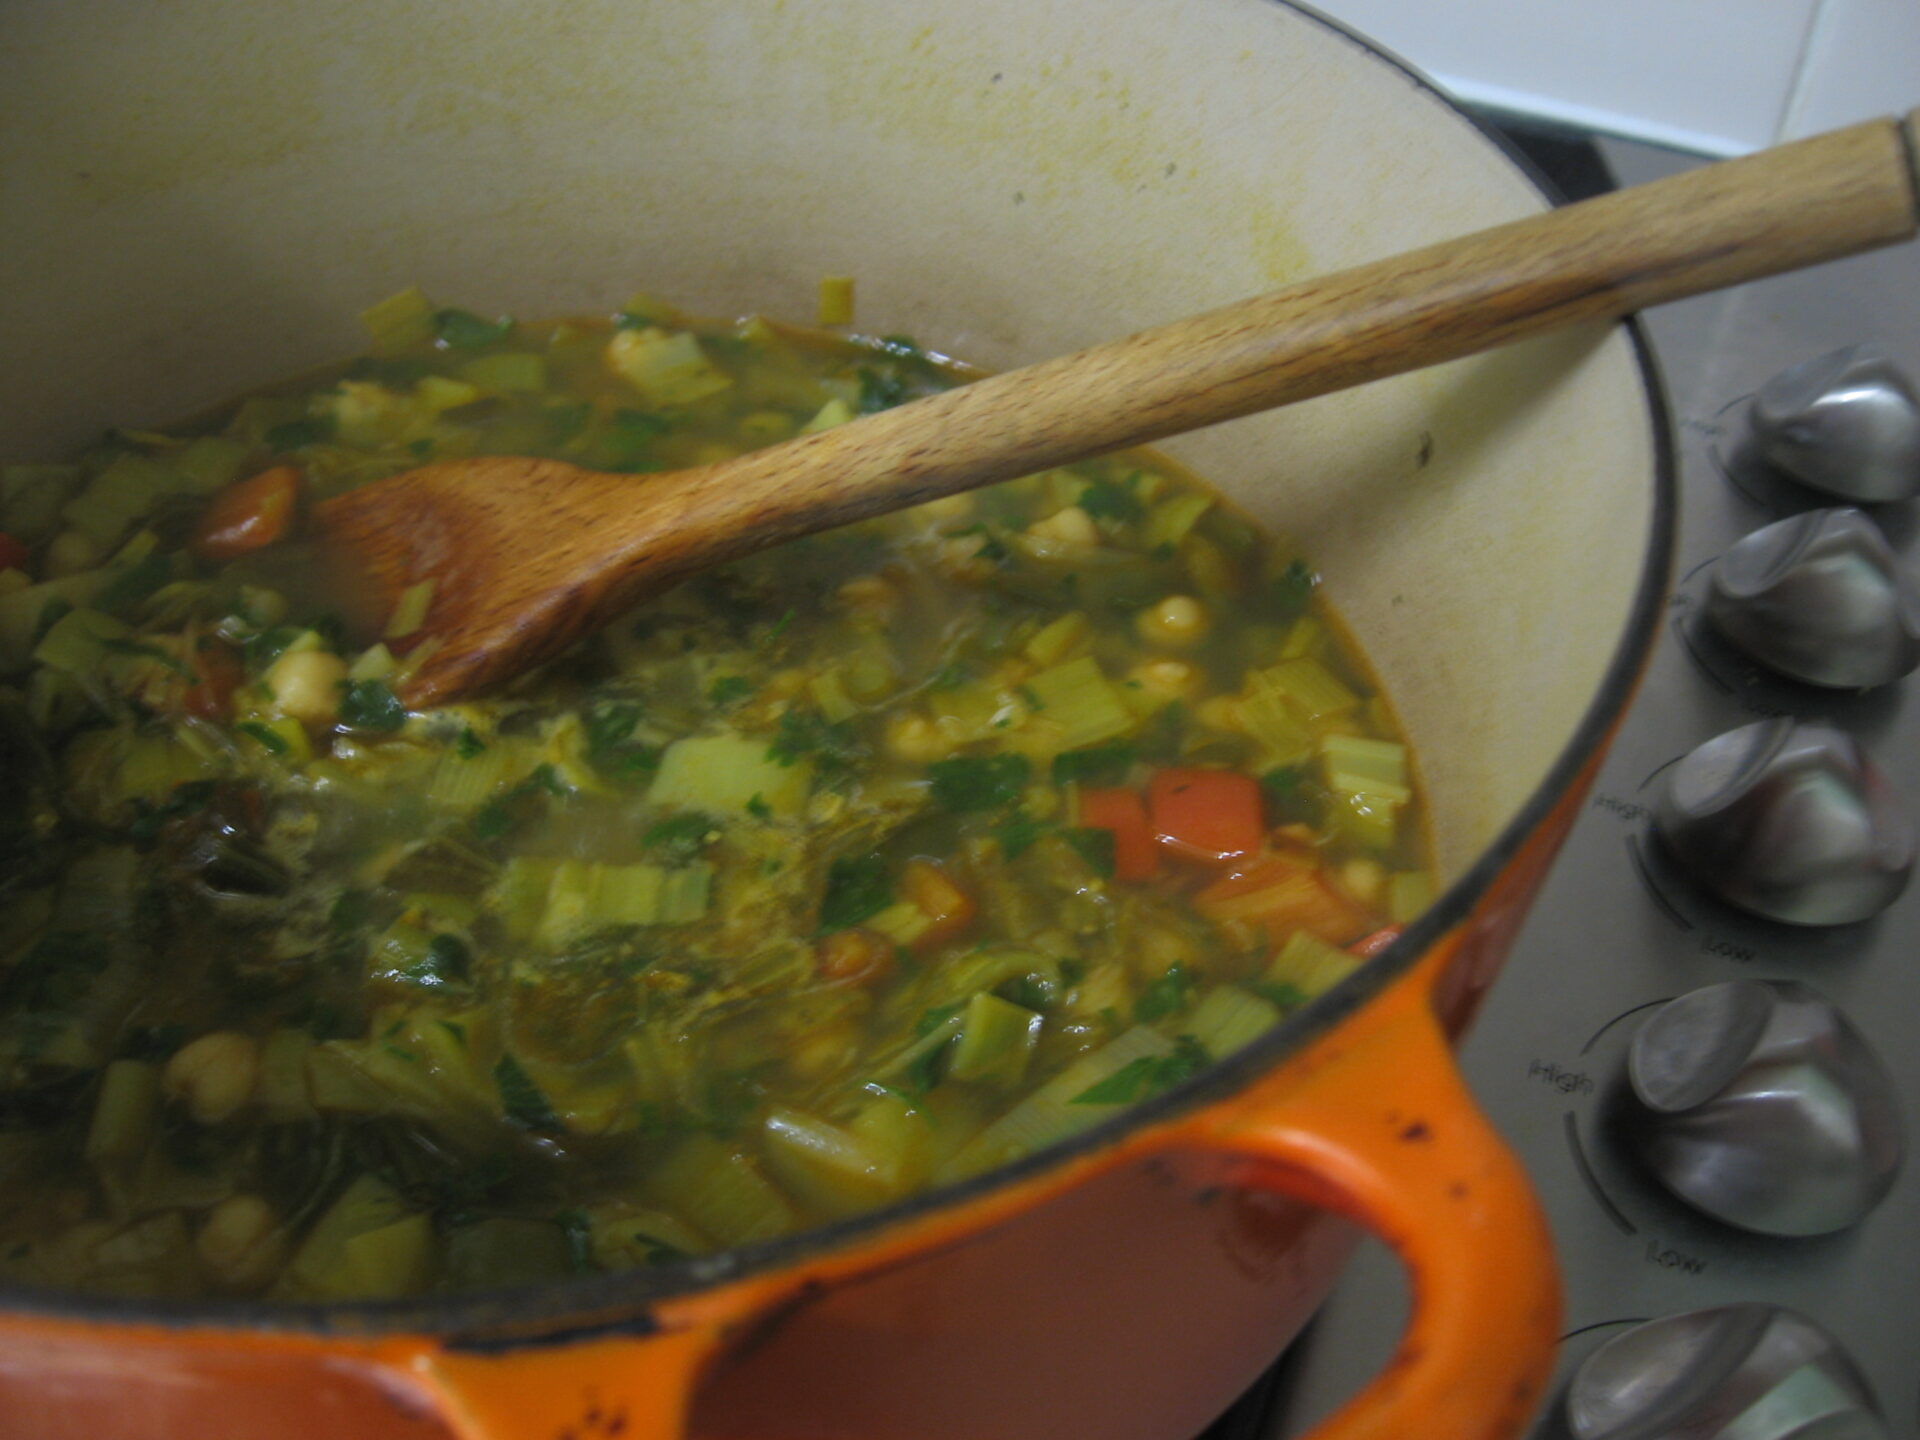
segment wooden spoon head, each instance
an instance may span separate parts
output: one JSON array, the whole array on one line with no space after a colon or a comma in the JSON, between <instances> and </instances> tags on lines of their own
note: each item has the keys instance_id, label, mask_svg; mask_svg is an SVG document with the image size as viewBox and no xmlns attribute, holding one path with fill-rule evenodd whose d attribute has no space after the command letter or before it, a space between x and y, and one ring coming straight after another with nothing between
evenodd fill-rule
<instances>
[{"instance_id":1,"label":"wooden spoon head","mask_svg":"<svg viewBox=\"0 0 1920 1440\"><path fill-rule=\"evenodd\" d=\"M520 457L476 457L430 465L343 494L315 506L310 524L322 557L365 628L377 635L411 587L432 582L424 620L402 640L419 657L395 688L410 707L442 703L492 687L560 652L612 613L674 583L686 570L673 539L695 472L637 476L604 474L558 461Z\"/></svg>"}]
</instances>

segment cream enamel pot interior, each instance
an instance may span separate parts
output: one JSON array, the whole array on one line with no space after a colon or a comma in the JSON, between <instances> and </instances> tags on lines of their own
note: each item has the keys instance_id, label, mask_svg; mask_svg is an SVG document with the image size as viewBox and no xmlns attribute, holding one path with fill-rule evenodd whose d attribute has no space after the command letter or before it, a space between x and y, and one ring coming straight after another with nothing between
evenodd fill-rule
<instances>
[{"instance_id":1,"label":"cream enamel pot interior","mask_svg":"<svg viewBox=\"0 0 1920 1440\"><path fill-rule=\"evenodd\" d=\"M858 277L858 329L903 334L990 368L1018 364L1543 207L1522 166L1429 88L1346 33L1274 0L886 0L427 5L416 0L261 7L230 0L15 6L0 27L0 456L53 459L109 423L159 423L356 348L356 311L408 283L457 303L527 315L607 310L641 287L698 312L807 316L821 275ZM1336 1109L1393 1062L1355 1062L1341 1039L1388 1011L1456 1031L1491 977L1650 644L1666 564L1671 501L1658 403L1630 330L1573 332L1193 435L1165 447L1257 516L1301 538L1394 699L1421 760L1447 896L1397 946L1280 1033L1122 1126L983 1184L786 1246L647 1277L474 1301L301 1312L12 1297L0 1306L0 1426L10 1435L664 1435L690 1416L696 1434L1086 1434L1177 1439L1204 1424L1305 1319L1353 1234L1275 1191L1355 1209L1361 1168L1316 1159L1312 1117L1259 1125L1260 1145L1220 1139L1287 1076L1345 1074ZM1476 1337L1457 1335L1405 1369L1488 1436L1522 1425L1551 1338L1551 1279L1534 1275L1517 1327L1543 1333L1519 1374L1455 1365ZM1415 1265L1424 1307L1453 1283ZM746 1310L719 1303L736 1282L752 1290Z\"/></svg>"}]
</instances>

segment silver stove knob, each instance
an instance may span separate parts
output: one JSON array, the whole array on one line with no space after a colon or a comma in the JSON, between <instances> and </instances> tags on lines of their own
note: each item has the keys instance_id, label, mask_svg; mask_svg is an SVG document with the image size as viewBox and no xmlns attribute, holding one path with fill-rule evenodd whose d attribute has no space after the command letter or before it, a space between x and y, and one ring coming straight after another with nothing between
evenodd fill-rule
<instances>
[{"instance_id":1,"label":"silver stove knob","mask_svg":"<svg viewBox=\"0 0 1920 1440\"><path fill-rule=\"evenodd\" d=\"M1638 1031L1629 1050L1626 1074L1639 1110L1624 1121L1631 1140L1657 1178L1678 1197L1712 1217L1750 1231L1790 1237L1830 1233L1854 1223L1885 1198L1904 1158L1903 1122L1894 1083L1869 1044L1847 1018L1816 992L1798 983L1742 980L1695 990L1664 1005Z\"/></svg>"},{"instance_id":2,"label":"silver stove knob","mask_svg":"<svg viewBox=\"0 0 1920 1440\"><path fill-rule=\"evenodd\" d=\"M1860 510L1843 507L1808 512L1759 529L1728 548L1715 567L1705 613L1710 623L1736 648L1763 665L1800 681L1836 688L1867 688L1890 682L1920 666L1920 591L1906 574L1879 527Z\"/></svg>"},{"instance_id":3,"label":"silver stove knob","mask_svg":"<svg viewBox=\"0 0 1920 1440\"><path fill-rule=\"evenodd\" d=\"M1664 1317L1627 1330L1592 1353L1575 1371L1566 1396L1567 1427L1575 1440L1888 1440L1890 1431L1863 1376L1838 1343L1818 1325L1794 1311L1759 1303L1741 1303Z\"/></svg>"},{"instance_id":4,"label":"silver stove knob","mask_svg":"<svg viewBox=\"0 0 1920 1440\"><path fill-rule=\"evenodd\" d=\"M1910 382L1888 356L1871 346L1853 346L1801 363L1771 378L1754 396L1749 414L1754 449L1767 465L1808 486L1845 499L1873 503L1903 500L1920 491L1920 403Z\"/></svg>"},{"instance_id":5,"label":"silver stove knob","mask_svg":"<svg viewBox=\"0 0 1920 1440\"><path fill-rule=\"evenodd\" d=\"M1889 783L1850 736L1827 725L1777 718L1742 727L1708 741L1671 766L1655 810L1655 830L1674 861L1704 888L1731 904L1760 916L1798 925L1833 925L1865 920L1893 902L1906 886L1915 858L1914 828Z\"/></svg>"}]
</instances>

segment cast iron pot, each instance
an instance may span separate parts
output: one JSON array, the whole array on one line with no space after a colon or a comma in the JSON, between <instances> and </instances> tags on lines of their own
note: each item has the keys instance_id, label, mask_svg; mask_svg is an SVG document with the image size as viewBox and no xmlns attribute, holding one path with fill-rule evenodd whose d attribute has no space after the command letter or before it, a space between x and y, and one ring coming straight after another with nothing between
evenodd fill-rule
<instances>
[{"instance_id":1,"label":"cast iron pot","mask_svg":"<svg viewBox=\"0 0 1920 1440\"><path fill-rule=\"evenodd\" d=\"M1668 561L1671 497L1660 408L1630 328L1571 333L1199 434L1168 448L1257 516L1300 537L1385 681L1422 762L1444 895L1395 945L1265 1040L1125 1118L981 1180L796 1238L647 1271L505 1294L374 1304L153 1303L16 1292L0 1297L0 1431L16 1440L52 1437L596 1440L600 1437L1059 1437L1184 1440L1220 1410L1305 1322L1362 1225L1391 1243L1411 1269L1415 1313L1395 1361L1323 1434L1461 1439L1518 1434L1537 1402L1556 1339L1556 1284L1545 1231L1522 1176L1462 1091L1450 1054L1570 822L1651 641ZM280 7L235 0L29 0L0 20L0 455L54 458L108 423L157 423L354 349L357 309L411 282L450 302L530 316L607 309L641 286L697 312L807 316L821 275L857 276L860 326L1003 368L1544 207L1525 169L1416 76L1308 12L1268 0L469 0L334 0Z\"/></svg>"}]
</instances>

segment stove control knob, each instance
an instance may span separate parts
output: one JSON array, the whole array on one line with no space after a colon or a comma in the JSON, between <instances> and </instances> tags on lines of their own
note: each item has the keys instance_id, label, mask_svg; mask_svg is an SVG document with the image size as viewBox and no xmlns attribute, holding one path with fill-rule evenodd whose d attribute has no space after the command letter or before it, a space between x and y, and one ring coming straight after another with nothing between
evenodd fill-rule
<instances>
[{"instance_id":1,"label":"stove control knob","mask_svg":"<svg viewBox=\"0 0 1920 1440\"><path fill-rule=\"evenodd\" d=\"M1826 354L1779 373L1760 388L1751 404L1749 418L1755 450L1765 464L1812 488L1849 500L1873 503L1903 500L1920 491L1920 402L1911 383L1887 355L1870 346L1854 346Z\"/></svg>"},{"instance_id":2,"label":"stove control knob","mask_svg":"<svg viewBox=\"0 0 1920 1440\"><path fill-rule=\"evenodd\" d=\"M1638 1031L1628 1052L1627 1077L1635 1103L1622 1122L1644 1161L1665 1187L1697 1209L1734 1226L1770 1235L1803 1236L1829 1233L1858 1221L1888 1194L1904 1158L1903 1122L1894 1083L1865 1039L1845 1016L1816 992L1795 982L1741 980L1693 991L1662 1006Z\"/></svg>"},{"instance_id":3,"label":"stove control knob","mask_svg":"<svg viewBox=\"0 0 1920 1440\"><path fill-rule=\"evenodd\" d=\"M1668 1316L1635 1326L1593 1351L1574 1373L1565 1396L1566 1426L1574 1440L1889 1440L1890 1431L1862 1374L1836 1341L1818 1325L1793 1310L1748 1302Z\"/></svg>"},{"instance_id":4,"label":"stove control knob","mask_svg":"<svg viewBox=\"0 0 1920 1440\"><path fill-rule=\"evenodd\" d=\"M1880 528L1865 513L1850 507L1807 512L1759 529L1728 548L1715 567L1705 613L1712 626L1736 648L1763 665L1797 680L1835 688L1869 688L1895 680L1920 666L1920 590L1905 573Z\"/></svg>"},{"instance_id":5,"label":"stove control knob","mask_svg":"<svg viewBox=\"0 0 1920 1440\"><path fill-rule=\"evenodd\" d=\"M1676 863L1707 890L1735 906L1764 917L1796 925L1836 925L1864 920L1890 905L1904 889L1915 859L1915 831L1891 785L1850 736L1827 725L1776 718L1732 730L1703 744L1671 766L1655 809L1654 830Z\"/></svg>"}]
</instances>

